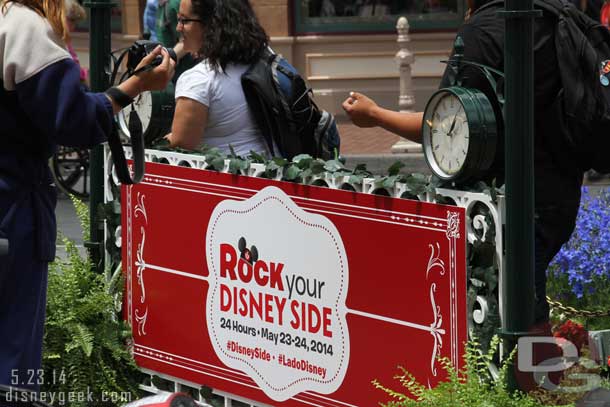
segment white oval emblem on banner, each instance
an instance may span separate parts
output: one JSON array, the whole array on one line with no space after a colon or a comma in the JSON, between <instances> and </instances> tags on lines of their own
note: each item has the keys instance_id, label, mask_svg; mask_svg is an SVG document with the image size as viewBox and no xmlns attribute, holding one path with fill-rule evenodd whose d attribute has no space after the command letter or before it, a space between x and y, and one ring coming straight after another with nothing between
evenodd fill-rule
<instances>
[{"instance_id":1,"label":"white oval emblem on banner","mask_svg":"<svg viewBox=\"0 0 610 407\"><path fill-rule=\"evenodd\" d=\"M345 316L349 274L347 258L341 236L332 222L324 216L304 211L293 202L290 197L277 187L267 187L246 201L224 200L216 206L210 219L206 237L206 253L210 283L206 306L208 332L216 353L223 363L248 374L272 400L283 401L303 391L313 391L324 394L332 393L340 386L345 376L350 356L350 340Z\"/></svg>"}]
</instances>

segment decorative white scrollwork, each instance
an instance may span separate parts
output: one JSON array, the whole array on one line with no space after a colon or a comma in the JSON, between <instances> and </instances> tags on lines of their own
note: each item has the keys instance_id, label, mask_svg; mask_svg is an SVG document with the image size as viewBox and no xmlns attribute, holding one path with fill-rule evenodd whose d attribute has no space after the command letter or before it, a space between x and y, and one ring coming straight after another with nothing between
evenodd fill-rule
<instances>
[{"instance_id":1,"label":"decorative white scrollwork","mask_svg":"<svg viewBox=\"0 0 610 407\"><path fill-rule=\"evenodd\" d=\"M434 316L434 319L430 326L432 328L430 332L434 339L434 343L432 351L431 364L431 371L434 376L438 375L435 365L437 353L439 353L443 345L442 338L440 330L443 322L440 306L436 305L434 297L434 293L436 290L436 284L433 283L430 287L430 298Z\"/></svg>"},{"instance_id":2,"label":"decorative white scrollwork","mask_svg":"<svg viewBox=\"0 0 610 407\"><path fill-rule=\"evenodd\" d=\"M118 225L115 231L114 238L115 238L114 241L115 246L119 248L122 247L122 226Z\"/></svg>"},{"instance_id":3,"label":"decorative white scrollwork","mask_svg":"<svg viewBox=\"0 0 610 407\"><path fill-rule=\"evenodd\" d=\"M437 356L443 345L442 336L445 332L442 328L443 319L440 307L436 303L434 296L436 289L436 284L432 283L430 286L430 298L433 314L433 321L430 325L430 333L434 339L434 344L432 350L431 361L431 365L430 365L433 376L437 375L436 365ZM426 279L428 279L430 272L435 269L439 270L439 274L444 277L445 273L445 263L440 257L440 244L436 241L436 245L430 244L429 245L431 252L426 272Z\"/></svg>"},{"instance_id":4,"label":"decorative white scrollwork","mask_svg":"<svg viewBox=\"0 0 610 407\"><path fill-rule=\"evenodd\" d=\"M426 273L426 279L430 271L436 267L438 267L440 271L439 272L442 277L445 273L445 266L444 262L440 257L440 246L438 242L436 244L437 253L433 244L428 244L431 250L431 254L429 260Z\"/></svg>"},{"instance_id":5,"label":"decorative white scrollwork","mask_svg":"<svg viewBox=\"0 0 610 407\"><path fill-rule=\"evenodd\" d=\"M141 288L141 303L144 303L146 294L145 291L145 287L143 277L143 272L146 268L145 262L143 258L143 254L145 242L145 231L143 227L141 227L142 239L138 245L137 252L137 263L136 261L137 269L137 273L136 271L137 276L138 284Z\"/></svg>"},{"instance_id":6,"label":"decorative white scrollwork","mask_svg":"<svg viewBox=\"0 0 610 407\"><path fill-rule=\"evenodd\" d=\"M481 296L476 296L476 302L480 308L474 309L472 314L474 322L478 324L483 324L487 317L489 310L488 304L486 299Z\"/></svg>"},{"instance_id":7,"label":"decorative white scrollwork","mask_svg":"<svg viewBox=\"0 0 610 407\"><path fill-rule=\"evenodd\" d=\"M135 314L135 318L138 325L138 333L141 337L142 336L146 335L145 327L147 319L148 312L148 308L146 308L146 310L143 315L139 315L138 311L136 308Z\"/></svg>"},{"instance_id":8,"label":"decorative white scrollwork","mask_svg":"<svg viewBox=\"0 0 610 407\"><path fill-rule=\"evenodd\" d=\"M144 201L145 197L145 195L138 192L137 197L137 202L138 202L134 209L134 214L137 219L139 213L141 213L144 218L145 222L148 223L147 216L147 214Z\"/></svg>"},{"instance_id":9,"label":"decorative white scrollwork","mask_svg":"<svg viewBox=\"0 0 610 407\"><path fill-rule=\"evenodd\" d=\"M449 239L454 238L460 238L459 227L459 213L450 211L447 211L447 229L446 234Z\"/></svg>"},{"instance_id":10,"label":"decorative white scrollwork","mask_svg":"<svg viewBox=\"0 0 610 407\"><path fill-rule=\"evenodd\" d=\"M482 235L480 239L482 241L486 241L486 239L489 227L484 215L480 214L474 216L472 223L473 228L476 230L483 230Z\"/></svg>"}]
</instances>

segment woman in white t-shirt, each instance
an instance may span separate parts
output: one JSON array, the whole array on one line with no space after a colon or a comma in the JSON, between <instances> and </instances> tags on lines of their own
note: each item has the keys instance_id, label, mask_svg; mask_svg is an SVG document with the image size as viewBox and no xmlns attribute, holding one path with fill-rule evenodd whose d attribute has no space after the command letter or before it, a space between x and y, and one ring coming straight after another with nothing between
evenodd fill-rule
<instances>
[{"instance_id":1,"label":"woman in white t-shirt","mask_svg":"<svg viewBox=\"0 0 610 407\"><path fill-rule=\"evenodd\" d=\"M269 155L269 149L248 107L241 85L241 76L267 46L268 36L257 20L248 0L181 0L179 11L177 29L184 39L176 48L179 57L188 52L197 54L203 58L202 62L179 76L175 91L176 105L171 133L166 136L171 146L194 150L204 146L218 148L225 153L229 153L231 146L237 154L244 156L253 151L259 154Z\"/></svg>"}]
</instances>

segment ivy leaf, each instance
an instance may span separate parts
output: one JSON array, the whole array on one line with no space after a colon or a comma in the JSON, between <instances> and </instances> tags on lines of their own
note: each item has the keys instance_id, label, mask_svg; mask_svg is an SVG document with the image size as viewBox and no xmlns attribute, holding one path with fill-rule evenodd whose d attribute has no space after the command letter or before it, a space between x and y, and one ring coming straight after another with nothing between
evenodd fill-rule
<instances>
[{"instance_id":1,"label":"ivy leaf","mask_svg":"<svg viewBox=\"0 0 610 407\"><path fill-rule=\"evenodd\" d=\"M312 172L310 168L307 168L303 170L302 171L300 175L303 179L304 178L308 177L312 175Z\"/></svg>"},{"instance_id":2,"label":"ivy leaf","mask_svg":"<svg viewBox=\"0 0 610 407\"><path fill-rule=\"evenodd\" d=\"M374 189L382 188L385 181L388 177L389 176L383 176L385 177L375 178L373 185L374 187Z\"/></svg>"},{"instance_id":3,"label":"ivy leaf","mask_svg":"<svg viewBox=\"0 0 610 407\"><path fill-rule=\"evenodd\" d=\"M267 171L276 171L281 167L274 161L268 161L265 168L266 168Z\"/></svg>"},{"instance_id":4,"label":"ivy leaf","mask_svg":"<svg viewBox=\"0 0 610 407\"><path fill-rule=\"evenodd\" d=\"M292 162L297 165L300 169L303 169L308 168L313 160L313 159L314 158L307 154L301 154L294 157L293 156Z\"/></svg>"},{"instance_id":5,"label":"ivy leaf","mask_svg":"<svg viewBox=\"0 0 610 407\"><path fill-rule=\"evenodd\" d=\"M335 172L339 170L341 170L345 168L343 164L340 161L336 160L330 160L325 162L324 169L329 172Z\"/></svg>"},{"instance_id":6,"label":"ivy leaf","mask_svg":"<svg viewBox=\"0 0 610 407\"><path fill-rule=\"evenodd\" d=\"M372 173L371 172L367 170L366 164L358 164L351 173L356 174L362 175L366 177L368 177L372 176Z\"/></svg>"},{"instance_id":7,"label":"ivy leaf","mask_svg":"<svg viewBox=\"0 0 610 407\"><path fill-rule=\"evenodd\" d=\"M230 143L229 145L230 155L229 153L228 158L236 158L238 157L232 145Z\"/></svg>"},{"instance_id":8,"label":"ivy leaf","mask_svg":"<svg viewBox=\"0 0 610 407\"><path fill-rule=\"evenodd\" d=\"M297 179L301 173L303 171L296 165L291 165L284 173L284 178L287 180L292 181Z\"/></svg>"},{"instance_id":9,"label":"ivy leaf","mask_svg":"<svg viewBox=\"0 0 610 407\"><path fill-rule=\"evenodd\" d=\"M284 158L280 157L275 157L270 161L274 163L279 167L283 167L289 164L289 161Z\"/></svg>"},{"instance_id":10,"label":"ivy leaf","mask_svg":"<svg viewBox=\"0 0 610 407\"><path fill-rule=\"evenodd\" d=\"M357 164L353 171L354 173L359 172L367 171L367 168L365 163Z\"/></svg>"},{"instance_id":11,"label":"ivy leaf","mask_svg":"<svg viewBox=\"0 0 610 407\"><path fill-rule=\"evenodd\" d=\"M393 176L384 177L383 181L381 184L382 187L387 188L393 188L396 182L398 176L396 175L391 175Z\"/></svg>"},{"instance_id":12,"label":"ivy leaf","mask_svg":"<svg viewBox=\"0 0 610 407\"><path fill-rule=\"evenodd\" d=\"M221 156L223 155L219 148L215 147L211 147L213 148L206 148L206 149L202 151L207 157L207 155L216 156Z\"/></svg>"},{"instance_id":13,"label":"ivy leaf","mask_svg":"<svg viewBox=\"0 0 610 407\"><path fill-rule=\"evenodd\" d=\"M297 155L292 158L292 162L296 164L303 160L313 160L313 158L311 155L307 154L301 154Z\"/></svg>"},{"instance_id":14,"label":"ivy leaf","mask_svg":"<svg viewBox=\"0 0 610 407\"><path fill-rule=\"evenodd\" d=\"M321 160L317 159L313 161L312 160L310 167L311 172L313 175L317 175L323 173L325 170L325 162Z\"/></svg>"},{"instance_id":15,"label":"ivy leaf","mask_svg":"<svg viewBox=\"0 0 610 407\"><path fill-rule=\"evenodd\" d=\"M256 152L252 150L251 150L249 155L249 159L250 157L254 163L265 163L266 161L264 157Z\"/></svg>"},{"instance_id":16,"label":"ivy leaf","mask_svg":"<svg viewBox=\"0 0 610 407\"><path fill-rule=\"evenodd\" d=\"M364 178L362 175L352 174L351 174L348 179L348 182L350 183L359 184L357 183L362 183Z\"/></svg>"},{"instance_id":17,"label":"ivy leaf","mask_svg":"<svg viewBox=\"0 0 610 407\"><path fill-rule=\"evenodd\" d=\"M239 174L241 170L247 170L248 166L249 166L249 162L240 158L231 158L229 164L229 173L235 174Z\"/></svg>"},{"instance_id":18,"label":"ivy leaf","mask_svg":"<svg viewBox=\"0 0 610 407\"><path fill-rule=\"evenodd\" d=\"M270 160L272 161L267 161L265 167L265 171L263 174L265 178L273 178L277 175L277 171L281 168L280 165L277 164L275 160Z\"/></svg>"},{"instance_id":19,"label":"ivy leaf","mask_svg":"<svg viewBox=\"0 0 610 407\"><path fill-rule=\"evenodd\" d=\"M395 161L388 169L388 175L393 176L398 175L400 171L405 165L404 163L400 161Z\"/></svg>"},{"instance_id":20,"label":"ivy leaf","mask_svg":"<svg viewBox=\"0 0 610 407\"><path fill-rule=\"evenodd\" d=\"M224 167L224 159L221 155L220 157L213 158L210 164L213 169L217 171L222 171ZM206 159L207 161L207 157L206 155Z\"/></svg>"},{"instance_id":21,"label":"ivy leaf","mask_svg":"<svg viewBox=\"0 0 610 407\"><path fill-rule=\"evenodd\" d=\"M503 195L505 195L505 184L503 184L503 185L497 188L497 193ZM495 179L494 182L495 184Z\"/></svg>"},{"instance_id":22,"label":"ivy leaf","mask_svg":"<svg viewBox=\"0 0 610 407\"><path fill-rule=\"evenodd\" d=\"M421 174L411 174L405 178L405 182L410 192L415 195L419 195L427 192L427 186L428 184L426 176Z\"/></svg>"}]
</instances>

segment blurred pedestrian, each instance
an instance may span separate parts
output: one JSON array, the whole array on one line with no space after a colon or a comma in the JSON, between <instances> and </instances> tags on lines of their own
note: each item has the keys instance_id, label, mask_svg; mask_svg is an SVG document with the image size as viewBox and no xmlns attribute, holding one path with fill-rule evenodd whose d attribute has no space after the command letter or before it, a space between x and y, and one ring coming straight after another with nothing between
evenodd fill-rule
<instances>
[{"instance_id":1,"label":"blurred pedestrian","mask_svg":"<svg viewBox=\"0 0 610 407\"><path fill-rule=\"evenodd\" d=\"M73 59L80 68L80 80L82 85L88 86L88 70L81 65L72 43L72 38L70 34L76 31L77 23L84 20L88 17L85 10L76 0L65 0L65 19L67 27L66 39L65 41L69 52Z\"/></svg>"},{"instance_id":2,"label":"blurred pedestrian","mask_svg":"<svg viewBox=\"0 0 610 407\"><path fill-rule=\"evenodd\" d=\"M143 38L153 41L158 41L156 22L157 18L158 0L147 0L143 15Z\"/></svg>"}]
</instances>

